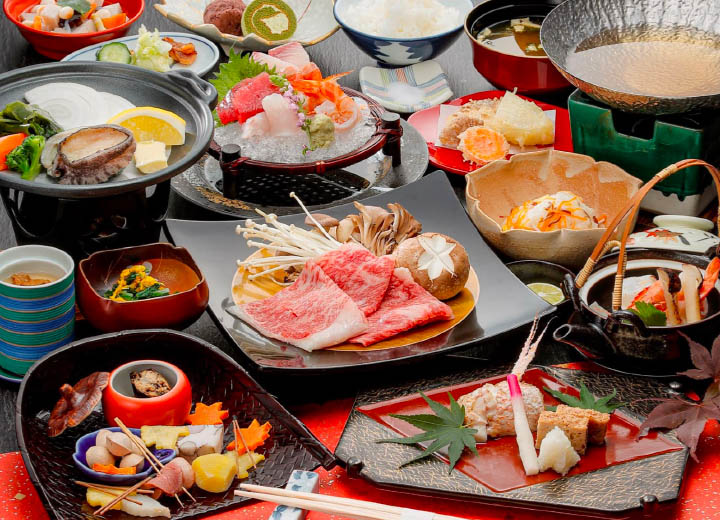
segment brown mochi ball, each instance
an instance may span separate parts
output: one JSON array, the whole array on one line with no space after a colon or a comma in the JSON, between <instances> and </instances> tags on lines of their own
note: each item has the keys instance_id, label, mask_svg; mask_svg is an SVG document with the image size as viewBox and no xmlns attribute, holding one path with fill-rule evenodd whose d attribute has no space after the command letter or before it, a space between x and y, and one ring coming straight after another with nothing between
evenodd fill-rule
<instances>
[{"instance_id":1,"label":"brown mochi ball","mask_svg":"<svg viewBox=\"0 0 720 520\"><path fill-rule=\"evenodd\" d=\"M439 300L447 300L457 295L464 287L469 277L470 267L469 259L465 248L451 237L438 233L424 233L418 236L403 241L396 249L394 253L397 267L406 267L412 275L414 280Z\"/></svg>"}]
</instances>

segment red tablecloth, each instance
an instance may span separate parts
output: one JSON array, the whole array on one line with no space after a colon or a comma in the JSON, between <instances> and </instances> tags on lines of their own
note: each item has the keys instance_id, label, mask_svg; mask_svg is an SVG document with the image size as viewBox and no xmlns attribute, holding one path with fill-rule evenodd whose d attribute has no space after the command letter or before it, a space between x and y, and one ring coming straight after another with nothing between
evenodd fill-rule
<instances>
[{"instance_id":1,"label":"red tablecloth","mask_svg":"<svg viewBox=\"0 0 720 520\"><path fill-rule=\"evenodd\" d=\"M474 520L536 520L541 517L551 516L516 511L485 505L469 505L465 503L435 498L431 500L409 494L383 491L361 480L349 479L342 469L336 468L331 471L320 470L321 493L380 502L403 507L431 510L438 513L458 516ZM672 510L660 515L654 515L653 519L700 520L720 519L720 426L714 422L707 426L698 448L699 463L690 461L686 472L682 494ZM19 452L0 454L0 520L44 520L48 518L35 489L29 480ZM315 435L332 450L337 445L352 404L352 400L339 400L317 405L305 406L293 410ZM206 518L217 520L265 520L275 506L265 503L258 503ZM310 513L307 520L326 520L337 518L330 515Z\"/></svg>"}]
</instances>

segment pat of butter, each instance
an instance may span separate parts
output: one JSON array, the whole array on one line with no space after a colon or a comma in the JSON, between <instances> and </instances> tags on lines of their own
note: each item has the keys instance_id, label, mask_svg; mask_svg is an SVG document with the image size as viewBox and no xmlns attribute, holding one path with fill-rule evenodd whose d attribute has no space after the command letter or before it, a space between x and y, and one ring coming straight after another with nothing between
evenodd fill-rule
<instances>
[{"instance_id":1,"label":"pat of butter","mask_svg":"<svg viewBox=\"0 0 720 520\"><path fill-rule=\"evenodd\" d=\"M166 147L163 142L147 141L142 142L138 142L136 146L136 150L134 154L135 163L138 170L146 174L156 172L168 166L166 152Z\"/></svg>"}]
</instances>

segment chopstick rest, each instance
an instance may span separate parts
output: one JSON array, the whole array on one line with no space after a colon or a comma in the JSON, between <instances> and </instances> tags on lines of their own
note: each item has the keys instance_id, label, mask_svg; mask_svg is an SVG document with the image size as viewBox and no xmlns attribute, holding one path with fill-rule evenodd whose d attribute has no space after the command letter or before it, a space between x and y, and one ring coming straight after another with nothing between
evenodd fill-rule
<instances>
[{"instance_id":1,"label":"chopstick rest","mask_svg":"<svg viewBox=\"0 0 720 520\"><path fill-rule=\"evenodd\" d=\"M284 489L299 492L316 493L319 489L319 476L313 472L298 470L293 470ZM300 508L283 505L278 505L271 514L268 520L304 520L308 511Z\"/></svg>"},{"instance_id":2,"label":"chopstick rest","mask_svg":"<svg viewBox=\"0 0 720 520\"><path fill-rule=\"evenodd\" d=\"M435 513L410 509L402 509L400 517L400 520L435 520L436 518Z\"/></svg>"}]
</instances>

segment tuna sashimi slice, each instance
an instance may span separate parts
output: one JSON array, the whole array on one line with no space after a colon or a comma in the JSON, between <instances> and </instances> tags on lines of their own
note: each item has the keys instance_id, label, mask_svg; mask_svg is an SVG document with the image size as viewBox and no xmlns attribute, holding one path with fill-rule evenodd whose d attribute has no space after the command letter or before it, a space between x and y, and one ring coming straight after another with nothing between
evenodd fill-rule
<instances>
[{"instance_id":1,"label":"tuna sashimi slice","mask_svg":"<svg viewBox=\"0 0 720 520\"><path fill-rule=\"evenodd\" d=\"M270 77L268 73L264 72L254 77L244 79L233 87L217 107L217 112L222 124L227 124L233 121L237 121L243 123L248 119L257 114L263 111L262 100L269 95L280 92L279 88L270 81Z\"/></svg>"},{"instance_id":2,"label":"tuna sashimi slice","mask_svg":"<svg viewBox=\"0 0 720 520\"><path fill-rule=\"evenodd\" d=\"M256 51L251 54L252 60L258 63L264 64L271 68L275 68L275 73L289 75L297 73L299 68L291 63L263 53Z\"/></svg>"},{"instance_id":3,"label":"tuna sashimi slice","mask_svg":"<svg viewBox=\"0 0 720 520\"><path fill-rule=\"evenodd\" d=\"M310 62L310 57L300 42L291 42L269 50L268 54L273 57L291 64L301 69Z\"/></svg>"},{"instance_id":4,"label":"tuna sashimi slice","mask_svg":"<svg viewBox=\"0 0 720 520\"><path fill-rule=\"evenodd\" d=\"M436 321L453 319L452 309L447 305L434 297L412 279L410 272L405 268L396 268L385 296L378 309L368 317L369 326L368 331L349 340L350 342L368 346L397 334L421 325Z\"/></svg>"},{"instance_id":5,"label":"tuna sashimi slice","mask_svg":"<svg viewBox=\"0 0 720 520\"><path fill-rule=\"evenodd\" d=\"M315 260L322 269L358 306L367 316L376 311L382 301L390 282L396 262L390 256L377 257L361 245L357 244L345 244L338 249L324 254Z\"/></svg>"},{"instance_id":6,"label":"tuna sashimi slice","mask_svg":"<svg viewBox=\"0 0 720 520\"><path fill-rule=\"evenodd\" d=\"M364 314L346 293L342 291L322 269L312 261L308 261L296 282L267 299L256 301L233 308L233 313L264 335L296 346L308 351L312 351L341 343L366 331L369 326Z\"/></svg>"}]
</instances>

